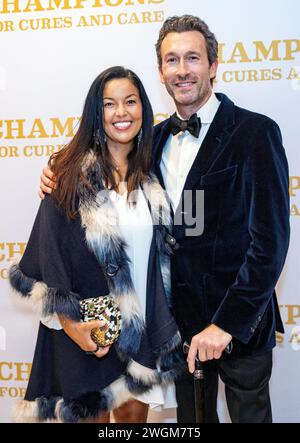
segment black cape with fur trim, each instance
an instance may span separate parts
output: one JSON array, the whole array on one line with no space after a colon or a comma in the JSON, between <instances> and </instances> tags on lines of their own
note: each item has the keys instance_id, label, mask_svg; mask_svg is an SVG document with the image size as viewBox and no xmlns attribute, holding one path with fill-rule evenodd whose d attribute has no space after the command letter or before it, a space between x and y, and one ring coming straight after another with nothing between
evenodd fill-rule
<instances>
[{"instance_id":1,"label":"black cape with fur trim","mask_svg":"<svg viewBox=\"0 0 300 443\"><path fill-rule=\"evenodd\" d=\"M169 277L162 264L166 257L163 241L166 227L162 225L153 226L153 237L149 257L147 291L146 326L138 312L134 312L134 295L128 295L132 286L126 263L125 243L118 236L105 237L108 231L101 234L108 242L103 246L92 246L97 232L91 233L83 212L74 220L69 220L51 197L46 197L40 206L26 250L20 263L11 268L10 283L22 296L42 301L44 315L48 316L40 325L31 374L25 398L16 409L15 421L53 421L74 422L117 407L137 393L145 392L155 384L172 380L184 366L180 350L180 338L168 304L166 283ZM120 342L112 346L107 356L99 359L82 351L62 330L47 326L47 321L60 313L79 321L79 299L114 293L126 316ZM105 274L105 267L112 262L119 267L119 280ZM98 188L92 197L81 197L81 202L87 209L96 204ZM148 189L160 186L152 176L148 183ZM99 204L96 210L100 214L103 208ZM161 368L161 373L156 372L157 363ZM103 259L106 263L99 263L99 257ZM122 250L118 255L114 250ZM95 249L103 247L101 251Z\"/></svg>"}]
</instances>

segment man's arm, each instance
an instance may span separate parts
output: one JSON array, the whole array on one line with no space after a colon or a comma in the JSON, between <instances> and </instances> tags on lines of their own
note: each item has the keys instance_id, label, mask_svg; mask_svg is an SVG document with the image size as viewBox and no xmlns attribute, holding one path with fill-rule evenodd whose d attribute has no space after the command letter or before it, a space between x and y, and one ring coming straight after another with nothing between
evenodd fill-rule
<instances>
[{"instance_id":1,"label":"man's arm","mask_svg":"<svg viewBox=\"0 0 300 443\"><path fill-rule=\"evenodd\" d=\"M188 357L189 368L190 372L194 372L194 362L197 352L201 361L220 358L222 353L233 337L247 344L252 337L269 303L284 263L287 252L289 240L289 184L288 167L279 129L275 122L267 118L256 132L251 144L243 177L245 193L244 197L248 215L248 229L251 240L243 262L240 268L235 281L228 289L227 293L217 311L211 320L212 324L193 337ZM238 322L234 321L232 312L238 312Z\"/></svg>"},{"instance_id":2,"label":"man's arm","mask_svg":"<svg viewBox=\"0 0 300 443\"><path fill-rule=\"evenodd\" d=\"M228 289L225 297L211 321L222 329L226 331L243 343L247 344L261 321L273 295L275 286L282 270L288 249L289 239L289 181L288 166L282 142L280 130L276 123L266 118L258 122L258 128L254 134L251 143L248 143L242 177L244 194L244 205L246 213L248 234L250 238L249 245L234 282ZM238 313L237 318L232 313Z\"/></svg>"}]
</instances>

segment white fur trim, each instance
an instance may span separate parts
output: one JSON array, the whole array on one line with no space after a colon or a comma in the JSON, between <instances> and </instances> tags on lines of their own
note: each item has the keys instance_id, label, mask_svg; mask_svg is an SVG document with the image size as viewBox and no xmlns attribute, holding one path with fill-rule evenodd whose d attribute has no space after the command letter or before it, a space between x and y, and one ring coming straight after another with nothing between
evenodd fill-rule
<instances>
[{"instance_id":1,"label":"white fur trim","mask_svg":"<svg viewBox=\"0 0 300 443\"><path fill-rule=\"evenodd\" d=\"M90 150L86 156L84 158L82 165L82 171L86 176L87 169L97 161L97 159L96 155L94 151Z\"/></svg>"},{"instance_id":2,"label":"white fur trim","mask_svg":"<svg viewBox=\"0 0 300 443\"><path fill-rule=\"evenodd\" d=\"M142 318L141 309L135 293L133 292L125 292L127 293L122 293L122 295L121 296L117 296L113 294L111 294L119 305L123 321L128 322L135 316Z\"/></svg>"},{"instance_id":3,"label":"white fur trim","mask_svg":"<svg viewBox=\"0 0 300 443\"><path fill-rule=\"evenodd\" d=\"M127 401L135 396L128 390L127 385L125 379L126 378L122 376L109 385L108 389L109 389L113 397L113 400L112 409L114 409L120 406Z\"/></svg>"},{"instance_id":4,"label":"white fur trim","mask_svg":"<svg viewBox=\"0 0 300 443\"><path fill-rule=\"evenodd\" d=\"M87 228L86 231L87 240L94 241L98 234L108 242L112 237L116 239L120 239L120 233L118 229L118 218L117 214L115 210L111 205L107 203L103 203L104 196L98 195L104 192L107 196L107 191L100 191L97 196L96 201L98 203L97 206L92 206L88 204L80 204L80 213L82 221L83 226Z\"/></svg>"},{"instance_id":5,"label":"white fur trim","mask_svg":"<svg viewBox=\"0 0 300 443\"><path fill-rule=\"evenodd\" d=\"M29 294L31 299L34 303L38 303L42 301L43 299L47 294L48 287L47 286L45 283L39 281L34 284L33 288Z\"/></svg>"},{"instance_id":6,"label":"white fur trim","mask_svg":"<svg viewBox=\"0 0 300 443\"><path fill-rule=\"evenodd\" d=\"M140 380L148 384L150 384L157 383L158 380L157 375L157 371L146 367L133 360L131 360L127 368L127 372L136 380Z\"/></svg>"},{"instance_id":7,"label":"white fur trim","mask_svg":"<svg viewBox=\"0 0 300 443\"><path fill-rule=\"evenodd\" d=\"M35 314L41 317L43 303L43 299L38 297L34 299L30 296L31 292L26 296L12 286L10 286L10 289L13 296L18 298L18 303L22 303L27 307Z\"/></svg>"},{"instance_id":8,"label":"white fur trim","mask_svg":"<svg viewBox=\"0 0 300 443\"><path fill-rule=\"evenodd\" d=\"M39 422L38 417L38 409L37 402L35 401L19 400L14 406L12 410L12 414L13 420L16 423L35 423Z\"/></svg>"},{"instance_id":9,"label":"white fur trim","mask_svg":"<svg viewBox=\"0 0 300 443\"><path fill-rule=\"evenodd\" d=\"M100 191L97 195L95 202L92 202L80 204L79 211L81 216L82 224L85 228L86 241L93 252L97 257L97 248L103 255L110 248L114 248L119 249L124 241L119 228L118 213L108 197L108 191ZM134 316L138 316L143 323L143 318L140 306L136 295L134 291L122 292L122 295L112 294L120 306L122 317L124 321L128 320Z\"/></svg>"},{"instance_id":10,"label":"white fur trim","mask_svg":"<svg viewBox=\"0 0 300 443\"><path fill-rule=\"evenodd\" d=\"M47 297L48 286L41 281L34 283L32 290L29 293L27 297L26 297L18 291L12 288L14 294L18 294L24 300L26 300L26 303L29 303L31 308L40 315L40 321L46 326L51 329L59 330L63 329L58 317L56 313L52 315L44 316L42 315L43 307L43 302Z\"/></svg>"},{"instance_id":11,"label":"white fur trim","mask_svg":"<svg viewBox=\"0 0 300 443\"><path fill-rule=\"evenodd\" d=\"M62 399L57 402L55 409L55 413L58 418L56 419L48 419L41 422L38 418L38 406L37 401L33 401L21 400L18 401L13 408L12 412L13 422L16 423L63 423L59 417L59 409L64 400Z\"/></svg>"},{"instance_id":12,"label":"white fur trim","mask_svg":"<svg viewBox=\"0 0 300 443\"><path fill-rule=\"evenodd\" d=\"M161 224L168 226L171 224L171 205L166 192L161 186L158 181L156 177L151 176L150 180L143 183L143 188L151 207L152 216L153 220L156 225Z\"/></svg>"},{"instance_id":13,"label":"white fur trim","mask_svg":"<svg viewBox=\"0 0 300 443\"><path fill-rule=\"evenodd\" d=\"M64 401L61 397L60 401L59 399L55 406L55 415L57 418L57 422L59 423L63 423L62 419L61 418L60 412L61 410L62 405L63 407Z\"/></svg>"}]
</instances>

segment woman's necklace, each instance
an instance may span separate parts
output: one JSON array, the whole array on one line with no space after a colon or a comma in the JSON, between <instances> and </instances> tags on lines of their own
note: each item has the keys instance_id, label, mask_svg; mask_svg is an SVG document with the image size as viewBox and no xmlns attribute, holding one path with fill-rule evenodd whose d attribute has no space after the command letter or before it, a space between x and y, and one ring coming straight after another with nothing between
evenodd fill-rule
<instances>
[{"instance_id":1,"label":"woman's necklace","mask_svg":"<svg viewBox=\"0 0 300 443\"><path fill-rule=\"evenodd\" d=\"M113 157L113 162L112 166L114 170L118 172L120 171L124 171L128 166L128 162L127 162L123 164L118 163Z\"/></svg>"}]
</instances>

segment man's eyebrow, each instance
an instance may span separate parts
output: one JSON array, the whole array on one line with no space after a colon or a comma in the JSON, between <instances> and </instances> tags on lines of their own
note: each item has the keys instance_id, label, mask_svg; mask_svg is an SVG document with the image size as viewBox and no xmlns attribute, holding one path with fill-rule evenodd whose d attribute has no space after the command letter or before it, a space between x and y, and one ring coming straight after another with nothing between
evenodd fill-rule
<instances>
[{"instance_id":1,"label":"man's eyebrow","mask_svg":"<svg viewBox=\"0 0 300 443\"><path fill-rule=\"evenodd\" d=\"M199 51L195 50L190 50L186 52L185 55L193 55L191 54L201 55ZM170 56L175 56L177 55L176 52L172 51L168 52L164 55L164 57L168 56L172 55Z\"/></svg>"}]
</instances>

